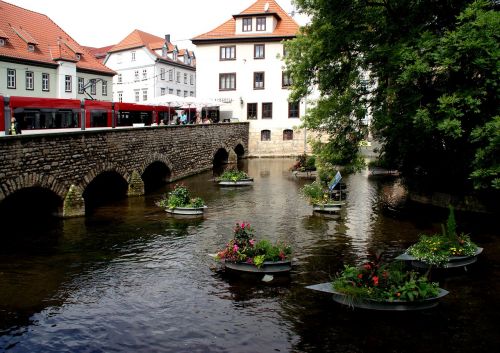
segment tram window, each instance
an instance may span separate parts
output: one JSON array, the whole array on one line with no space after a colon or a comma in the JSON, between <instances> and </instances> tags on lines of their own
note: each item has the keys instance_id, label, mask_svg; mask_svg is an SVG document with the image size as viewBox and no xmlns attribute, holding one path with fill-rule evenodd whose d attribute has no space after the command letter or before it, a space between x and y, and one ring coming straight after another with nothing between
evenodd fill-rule
<instances>
[{"instance_id":1,"label":"tram window","mask_svg":"<svg viewBox=\"0 0 500 353\"><path fill-rule=\"evenodd\" d=\"M107 112L105 111L95 110L97 111L91 111L90 115L91 123L90 121L91 127L106 127L107 125Z\"/></svg>"}]
</instances>

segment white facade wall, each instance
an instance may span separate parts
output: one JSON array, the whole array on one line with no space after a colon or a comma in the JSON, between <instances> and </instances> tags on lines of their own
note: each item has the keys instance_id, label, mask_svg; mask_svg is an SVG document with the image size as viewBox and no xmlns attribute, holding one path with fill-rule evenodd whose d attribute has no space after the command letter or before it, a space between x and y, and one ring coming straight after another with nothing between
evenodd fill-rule
<instances>
[{"instance_id":1,"label":"white facade wall","mask_svg":"<svg viewBox=\"0 0 500 353\"><path fill-rule=\"evenodd\" d=\"M138 103L143 104L161 95L163 87L165 90L165 94L177 94L179 90L180 96L184 96L185 91L187 96L196 95L196 72L194 66L192 69L180 67L157 61L157 57L143 47L109 54L104 64L118 73L113 79L113 101L117 102L120 101L120 94L122 102ZM165 76L162 80L161 73L162 67L165 71ZM187 75L187 83L184 82L184 74ZM179 83L177 80L177 72L180 75ZM191 85L191 74L193 78ZM137 72L138 78L135 77Z\"/></svg>"},{"instance_id":2,"label":"white facade wall","mask_svg":"<svg viewBox=\"0 0 500 353\"><path fill-rule=\"evenodd\" d=\"M18 96L44 98L55 98L78 99L89 98L87 95L78 93L78 77L83 77L86 84L92 79L101 79L107 82L107 96L102 95L102 83L98 82L96 88L96 94L92 98L100 100L111 101L112 97L112 77L77 71L75 63L62 61L57 68L51 68L27 64L17 64L0 61L0 95L5 96ZM13 69L16 73L16 88L7 88L7 69ZM26 84L26 71L33 72L33 89L27 89ZM49 74L49 85L48 90L42 90L42 74ZM65 75L71 76L71 92L66 92L65 87ZM90 93L90 88L86 90Z\"/></svg>"},{"instance_id":3,"label":"white facade wall","mask_svg":"<svg viewBox=\"0 0 500 353\"><path fill-rule=\"evenodd\" d=\"M197 93L199 97L215 99L231 103L221 106L221 116L250 122L249 156L290 156L300 154L309 149L304 138L304 130L299 128L301 123L300 119L288 117L288 98L290 91L282 87L282 73L284 69L284 64L281 58L283 54L283 44L279 42L249 42L251 43L223 44L199 44L196 49L197 61L198 89ZM219 77L220 73L236 73L236 90L226 91L219 90ZM220 47L236 45L236 60L220 61ZM264 89L254 89L254 72L265 72ZM247 120L247 103L257 103L257 120ZM265 44L265 59L254 59L254 44ZM262 119L262 103L272 103L273 110L271 119ZM261 141L261 130L271 130L271 141ZM283 140L283 130L293 130L293 140ZM300 105L300 117L304 115L306 106L302 101Z\"/></svg>"}]
</instances>

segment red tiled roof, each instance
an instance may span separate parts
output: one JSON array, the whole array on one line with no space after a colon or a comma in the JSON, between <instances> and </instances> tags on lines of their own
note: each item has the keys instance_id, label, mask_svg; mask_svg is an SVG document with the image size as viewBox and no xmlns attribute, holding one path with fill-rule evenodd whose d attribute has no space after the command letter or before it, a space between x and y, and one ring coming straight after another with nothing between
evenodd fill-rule
<instances>
[{"instance_id":1,"label":"red tiled roof","mask_svg":"<svg viewBox=\"0 0 500 353\"><path fill-rule=\"evenodd\" d=\"M5 57L20 60L25 60L43 63L56 64L54 60L64 60L76 62L77 69L89 70L99 72L110 75L115 75L114 71L104 66L73 39L46 15L25 9L0 0L0 36L7 38L7 42L5 46L0 47L0 57ZM27 48L27 44L35 44L35 50L30 52ZM79 61L76 56L77 53L82 54Z\"/></svg>"},{"instance_id":2,"label":"red tiled roof","mask_svg":"<svg viewBox=\"0 0 500 353\"><path fill-rule=\"evenodd\" d=\"M158 54L156 51L162 49L165 43L165 39L136 29L121 41L110 49L107 51L110 53L121 51L129 49L145 47L154 55L158 58L169 62L173 62L178 64L185 65L182 61L175 61L167 57L164 57ZM177 47L170 42L168 42L168 46L167 51L171 52Z\"/></svg>"},{"instance_id":3,"label":"red tiled roof","mask_svg":"<svg viewBox=\"0 0 500 353\"><path fill-rule=\"evenodd\" d=\"M224 39L252 38L257 37L261 38L270 37L293 37L299 32L299 26L292 17L289 16L279 5L275 0L257 0L255 3L237 15L211 31L200 35L191 39L194 41L198 41ZM235 17L239 17L243 15L263 15L264 13L277 16L278 22L275 30L271 33L262 33L236 34L236 21ZM264 11L267 2L269 6L268 11Z\"/></svg>"},{"instance_id":4,"label":"red tiled roof","mask_svg":"<svg viewBox=\"0 0 500 353\"><path fill-rule=\"evenodd\" d=\"M115 45L104 46L106 47L97 48L93 47L83 46L84 49L91 54L101 63L103 63L105 58L106 58L108 51Z\"/></svg>"}]
</instances>

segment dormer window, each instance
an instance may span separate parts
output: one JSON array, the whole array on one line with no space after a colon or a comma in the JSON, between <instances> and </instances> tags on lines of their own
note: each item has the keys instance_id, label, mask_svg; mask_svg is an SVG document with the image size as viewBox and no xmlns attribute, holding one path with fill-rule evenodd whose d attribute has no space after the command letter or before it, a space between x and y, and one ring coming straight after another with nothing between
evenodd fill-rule
<instances>
[{"instance_id":1,"label":"dormer window","mask_svg":"<svg viewBox=\"0 0 500 353\"><path fill-rule=\"evenodd\" d=\"M259 31L265 31L266 29L266 17L257 17L256 20L256 30Z\"/></svg>"},{"instance_id":2,"label":"dormer window","mask_svg":"<svg viewBox=\"0 0 500 353\"><path fill-rule=\"evenodd\" d=\"M30 45L29 43L27 48L29 52L34 52L35 50L35 45L31 44Z\"/></svg>"},{"instance_id":3,"label":"dormer window","mask_svg":"<svg viewBox=\"0 0 500 353\"><path fill-rule=\"evenodd\" d=\"M5 46L6 42L7 41L3 38L0 38L0 47L1 47Z\"/></svg>"},{"instance_id":4,"label":"dormer window","mask_svg":"<svg viewBox=\"0 0 500 353\"><path fill-rule=\"evenodd\" d=\"M79 60L81 60L81 54L76 53L78 54L76 54L76 59Z\"/></svg>"},{"instance_id":5,"label":"dormer window","mask_svg":"<svg viewBox=\"0 0 500 353\"><path fill-rule=\"evenodd\" d=\"M177 57L178 55L176 51L174 51L173 54L173 60L176 61L177 61Z\"/></svg>"},{"instance_id":6,"label":"dormer window","mask_svg":"<svg viewBox=\"0 0 500 353\"><path fill-rule=\"evenodd\" d=\"M242 31L244 32L248 32L252 31L252 18L243 18L242 21Z\"/></svg>"}]
</instances>

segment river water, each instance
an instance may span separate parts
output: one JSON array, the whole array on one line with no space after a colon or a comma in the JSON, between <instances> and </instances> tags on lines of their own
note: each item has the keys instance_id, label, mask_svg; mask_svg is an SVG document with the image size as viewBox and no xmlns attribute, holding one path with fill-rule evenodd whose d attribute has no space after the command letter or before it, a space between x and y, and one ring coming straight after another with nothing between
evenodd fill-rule
<instances>
[{"instance_id":1,"label":"river water","mask_svg":"<svg viewBox=\"0 0 500 353\"><path fill-rule=\"evenodd\" d=\"M308 290L305 286L327 281L346 264L361 263L380 251L387 260L395 257L417 239L419 232L438 232L447 214L436 209L403 207L400 202L403 193L396 178L371 178L366 171L344 178L349 190L346 208L339 217L315 216L298 190L306 181L295 179L287 169L295 162L291 159L262 159L244 161L242 166L255 180L254 186L238 189L222 189L209 181L213 176L211 171L182 180L194 194L202 197L209 207L204 218L196 220L173 218L153 204L169 186L145 197L127 199L98 209L85 218L65 220L33 231L33 235L11 242L4 241L18 236L14 231L2 231L2 239L6 244L0 252L0 350L11 352L413 352L494 352L499 346L500 243L497 224L489 217L473 217L457 214L457 222L461 230L471 233L472 239L485 249L478 262L468 267L468 271L459 270L432 274L449 293L436 308L418 312L382 312L353 309L334 303L329 295ZM291 274L266 283L258 278L227 276L207 254L213 253L231 238L233 225L238 221L249 221L258 236L287 242L293 247L295 260Z\"/></svg>"}]
</instances>

